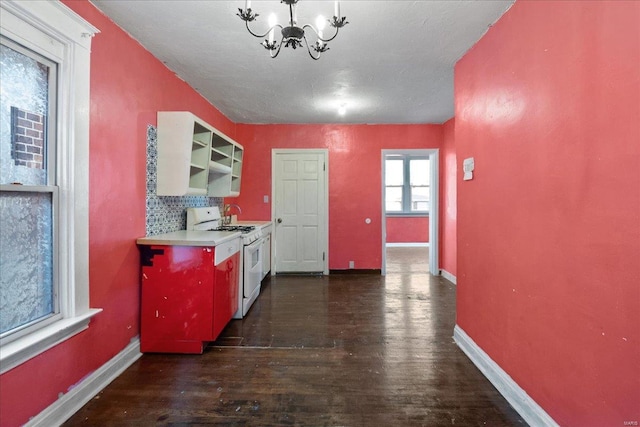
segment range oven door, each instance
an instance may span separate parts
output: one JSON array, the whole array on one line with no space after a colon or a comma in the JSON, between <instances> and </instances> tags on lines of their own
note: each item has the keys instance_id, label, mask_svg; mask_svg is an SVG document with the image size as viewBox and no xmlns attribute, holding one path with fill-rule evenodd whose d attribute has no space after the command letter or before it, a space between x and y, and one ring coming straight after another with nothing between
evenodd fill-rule
<instances>
[{"instance_id":1,"label":"range oven door","mask_svg":"<svg viewBox=\"0 0 640 427\"><path fill-rule=\"evenodd\" d=\"M244 247L244 264L243 269L244 273L243 278L243 294L245 298L250 298L256 291L259 288L262 277L262 239L260 239Z\"/></svg>"}]
</instances>

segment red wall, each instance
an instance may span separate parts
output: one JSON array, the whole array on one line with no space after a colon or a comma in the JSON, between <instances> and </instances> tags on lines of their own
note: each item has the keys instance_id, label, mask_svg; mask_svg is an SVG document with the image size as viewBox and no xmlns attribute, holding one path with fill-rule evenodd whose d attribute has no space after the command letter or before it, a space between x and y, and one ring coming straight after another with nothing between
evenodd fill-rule
<instances>
[{"instance_id":1,"label":"red wall","mask_svg":"<svg viewBox=\"0 0 640 427\"><path fill-rule=\"evenodd\" d=\"M617 426L640 420L640 212L640 1L546 2L518 1L455 66L455 139L458 161L474 156L476 169L473 181L462 181L458 173L458 280L457 323L496 362L561 426Z\"/></svg>"},{"instance_id":2,"label":"red wall","mask_svg":"<svg viewBox=\"0 0 640 427\"><path fill-rule=\"evenodd\" d=\"M276 148L321 148L329 150L329 269L348 269L349 260L354 260L356 269L381 269L381 163L382 149L414 149L439 148L442 140L442 126L438 125L258 125L238 124L236 138L246 148L243 160L243 178L241 195L233 201L242 207L241 219L267 220L271 218L271 149ZM269 195L269 203L263 203L263 195ZM371 218L371 224L365 224L365 218Z\"/></svg>"},{"instance_id":3,"label":"red wall","mask_svg":"<svg viewBox=\"0 0 640 427\"><path fill-rule=\"evenodd\" d=\"M429 242L429 217L404 217L386 216L386 243L425 243Z\"/></svg>"},{"instance_id":4,"label":"red wall","mask_svg":"<svg viewBox=\"0 0 640 427\"><path fill-rule=\"evenodd\" d=\"M440 226L440 234L441 238L440 249L440 268L455 276L457 275L457 160L455 138L455 119L451 119L443 125L443 143L440 155L441 168L440 173L441 178L440 183L440 201L441 205Z\"/></svg>"},{"instance_id":5,"label":"red wall","mask_svg":"<svg viewBox=\"0 0 640 427\"><path fill-rule=\"evenodd\" d=\"M64 1L68 6L102 31L93 38L91 66L90 185L89 205L90 215L89 245L90 291L90 305L105 310L93 319L89 329L1 376L0 381L0 425L5 426L20 425L58 399L58 393L65 393L77 383L124 349L139 332L139 255L134 239L145 235L145 195L146 129L148 124L155 124L157 110L189 110L231 136L235 136L235 125L231 122L90 4L84 1Z\"/></svg>"}]
</instances>

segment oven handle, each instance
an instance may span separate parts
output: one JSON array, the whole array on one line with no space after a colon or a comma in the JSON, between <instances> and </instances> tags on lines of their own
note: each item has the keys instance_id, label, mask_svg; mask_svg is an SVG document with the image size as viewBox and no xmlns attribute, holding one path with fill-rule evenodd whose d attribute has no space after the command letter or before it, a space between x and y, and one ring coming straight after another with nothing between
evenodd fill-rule
<instances>
[{"instance_id":1,"label":"oven handle","mask_svg":"<svg viewBox=\"0 0 640 427\"><path fill-rule=\"evenodd\" d=\"M251 251L252 251L255 249L259 249L260 244L261 245L264 238L263 236L252 243L248 245L245 246L245 248Z\"/></svg>"}]
</instances>

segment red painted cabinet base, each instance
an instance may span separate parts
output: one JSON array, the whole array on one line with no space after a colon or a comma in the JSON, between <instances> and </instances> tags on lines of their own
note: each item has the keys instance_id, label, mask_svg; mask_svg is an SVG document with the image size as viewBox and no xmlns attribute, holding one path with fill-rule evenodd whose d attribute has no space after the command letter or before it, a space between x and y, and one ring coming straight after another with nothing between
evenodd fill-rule
<instances>
[{"instance_id":1,"label":"red painted cabinet base","mask_svg":"<svg viewBox=\"0 0 640 427\"><path fill-rule=\"evenodd\" d=\"M141 246L142 258L141 323L141 352L192 353L201 354L207 342L214 341L231 319L233 314L237 310L238 272L239 252L221 262L219 266L214 266L214 247L199 247L152 245L154 246Z\"/></svg>"}]
</instances>

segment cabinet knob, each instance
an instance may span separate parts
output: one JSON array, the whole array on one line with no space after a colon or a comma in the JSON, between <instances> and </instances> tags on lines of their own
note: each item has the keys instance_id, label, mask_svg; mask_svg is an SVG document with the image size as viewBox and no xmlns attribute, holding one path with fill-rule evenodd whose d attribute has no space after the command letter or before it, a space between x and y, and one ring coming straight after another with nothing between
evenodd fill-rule
<instances>
[{"instance_id":1,"label":"cabinet knob","mask_svg":"<svg viewBox=\"0 0 640 427\"><path fill-rule=\"evenodd\" d=\"M282 218L278 218L277 221L277 223L282 223Z\"/></svg>"}]
</instances>

